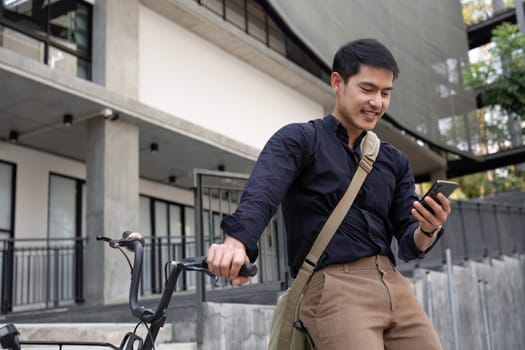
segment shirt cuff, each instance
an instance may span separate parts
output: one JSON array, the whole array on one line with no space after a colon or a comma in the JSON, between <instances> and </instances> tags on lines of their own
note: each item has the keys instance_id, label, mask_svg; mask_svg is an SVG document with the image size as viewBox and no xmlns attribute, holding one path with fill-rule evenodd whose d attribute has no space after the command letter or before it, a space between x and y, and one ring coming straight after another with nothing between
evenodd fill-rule
<instances>
[{"instance_id":1,"label":"shirt cuff","mask_svg":"<svg viewBox=\"0 0 525 350\"><path fill-rule=\"evenodd\" d=\"M233 215L228 215L223 218L221 224L221 228L224 233L238 240L244 244L246 251L247 255L252 263L257 259L258 255L258 250L257 241L252 238L249 233L239 222Z\"/></svg>"}]
</instances>

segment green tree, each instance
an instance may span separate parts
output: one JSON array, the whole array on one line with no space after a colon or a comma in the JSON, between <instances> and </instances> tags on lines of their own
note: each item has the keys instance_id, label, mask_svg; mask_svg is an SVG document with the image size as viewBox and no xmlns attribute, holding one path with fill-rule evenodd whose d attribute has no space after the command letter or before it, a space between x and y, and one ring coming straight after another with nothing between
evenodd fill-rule
<instances>
[{"instance_id":1,"label":"green tree","mask_svg":"<svg viewBox=\"0 0 525 350\"><path fill-rule=\"evenodd\" d=\"M471 25L487 19L493 16L493 9L491 0L461 0L464 23L468 25ZM514 0L504 0L503 5L504 9L514 7Z\"/></svg>"},{"instance_id":2,"label":"green tree","mask_svg":"<svg viewBox=\"0 0 525 350\"><path fill-rule=\"evenodd\" d=\"M490 17L491 9L490 3L482 0L462 0L462 10L464 21L467 25L470 25L481 21L486 19Z\"/></svg>"},{"instance_id":3,"label":"green tree","mask_svg":"<svg viewBox=\"0 0 525 350\"><path fill-rule=\"evenodd\" d=\"M484 106L499 107L503 111L512 119L520 118L521 119L525 118L525 34L519 32L519 26L505 23L504 23L493 30L492 45L489 51L491 55L485 60L470 65L464 77L465 85L473 89L479 95Z\"/></svg>"},{"instance_id":4,"label":"green tree","mask_svg":"<svg viewBox=\"0 0 525 350\"><path fill-rule=\"evenodd\" d=\"M523 143L521 127L525 117L525 34L519 32L519 26L504 23L493 30L491 43L485 57L478 62L470 64L469 68L464 75L465 86L473 89L480 99L484 107L481 111L480 125L482 133L482 142L487 143L484 147L488 153L522 145ZM461 188L467 197L472 198L509 190L524 189L525 179L525 172L517 166L511 166L483 173L474 174L458 179Z\"/></svg>"}]
</instances>

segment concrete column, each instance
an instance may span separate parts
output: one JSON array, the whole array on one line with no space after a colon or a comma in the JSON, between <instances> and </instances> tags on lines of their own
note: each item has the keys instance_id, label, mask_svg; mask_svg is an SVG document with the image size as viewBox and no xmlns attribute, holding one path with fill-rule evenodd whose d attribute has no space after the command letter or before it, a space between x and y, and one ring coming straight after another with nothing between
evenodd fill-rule
<instances>
[{"instance_id":1,"label":"concrete column","mask_svg":"<svg viewBox=\"0 0 525 350\"><path fill-rule=\"evenodd\" d=\"M123 256L117 251L100 242L96 241L95 237L99 235L114 237L120 237L125 230L138 230L139 204L139 130L137 126L125 121L118 120L112 121L101 117L93 119L88 122L88 142L86 159L87 167L87 232L88 240L85 258L85 276L84 281L87 304L105 304L120 301L127 301L130 279L129 268Z\"/></svg>"},{"instance_id":2,"label":"concrete column","mask_svg":"<svg viewBox=\"0 0 525 350\"><path fill-rule=\"evenodd\" d=\"M523 1L524 0L515 0L515 6L517 19L517 23L520 29L520 32L525 34L525 7Z\"/></svg>"},{"instance_id":3,"label":"concrete column","mask_svg":"<svg viewBox=\"0 0 525 350\"><path fill-rule=\"evenodd\" d=\"M503 0L492 0L492 4L493 12L496 13L497 13L504 10L504 4Z\"/></svg>"},{"instance_id":4,"label":"concrete column","mask_svg":"<svg viewBox=\"0 0 525 350\"><path fill-rule=\"evenodd\" d=\"M131 98L138 98L138 66L139 34L139 0L97 0L94 5L93 26L93 81L111 90Z\"/></svg>"}]
</instances>

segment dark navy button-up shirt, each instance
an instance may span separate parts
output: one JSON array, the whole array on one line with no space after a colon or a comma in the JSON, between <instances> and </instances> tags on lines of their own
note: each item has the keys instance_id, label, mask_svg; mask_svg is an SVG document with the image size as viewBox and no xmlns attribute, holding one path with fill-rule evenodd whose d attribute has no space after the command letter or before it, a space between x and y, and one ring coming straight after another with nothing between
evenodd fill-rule
<instances>
[{"instance_id":1,"label":"dark navy button-up shirt","mask_svg":"<svg viewBox=\"0 0 525 350\"><path fill-rule=\"evenodd\" d=\"M258 254L257 243L261 234L281 202L287 236L289 264L294 278L310 249L319 231L345 192L357 168L361 154L358 140L353 150L348 145L347 131L334 116L328 116L305 123L289 124L275 133L263 148L247 183L236 211L231 215L225 216L221 224L223 231L244 243L250 260L254 261ZM380 152L354 203L318 262L317 268L336 263L351 262L360 258L379 254L387 256L395 263L394 255L390 247L394 235L398 241L398 256L405 261L423 257L424 253L418 250L412 237L419 222L410 216L414 201L419 199L415 191L415 183L408 159L404 154L389 143L381 142Z\"/></svg>"}]
</instances>

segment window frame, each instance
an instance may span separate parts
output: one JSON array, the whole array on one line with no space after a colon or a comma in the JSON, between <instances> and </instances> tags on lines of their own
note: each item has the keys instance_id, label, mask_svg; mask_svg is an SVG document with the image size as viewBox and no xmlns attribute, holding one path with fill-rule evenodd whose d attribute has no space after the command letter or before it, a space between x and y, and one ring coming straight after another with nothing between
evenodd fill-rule
<instances>
[{"instance_id":1,"label":"window frame","mask_svg":"<svg viewBox=\"0 0 525 350\"><path fill-rule=\"evenodd\" d=\"M11 199L10 203L11 207L10 223L10 227L7 229L0 227L0 232L9 234L9 238L13 240L15 233L15 212L16 208L15 204L16 200L16 184L17 168L17 164L15 163L3 160L0 160L0 163L11 166Z\"/></svg>"},{"instance_id":2,"label":"window frame","mask_svg":"<svg viewBox=\"0 0 525 350\"><path fill-rule=\"evenodd\" d=\"M44 45L44 56L43 60L46 65L49 65L50 47L54 48L62 51L76 58L77 62L82 61L88 64L85 78L88 80L92 80L92 61L93 63L92 54L93 46L92 42L93 32L93 6L91 3L81 0L62 0L73 3L77 6L80 5L84 6L87 12L88 26L86 41L87 41L86 53L78 52L60 43L50 35L50 19L49 17L50 7L48 6L46 22L45 23L46 28L44 34L37 33L35 30L28 29L27 26L21 25L6 18L5 14L4 1L0 0L0 27L5 27L29 37Z\"/></svg>"}]
</instances>

